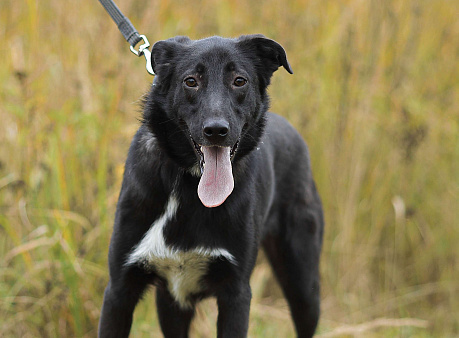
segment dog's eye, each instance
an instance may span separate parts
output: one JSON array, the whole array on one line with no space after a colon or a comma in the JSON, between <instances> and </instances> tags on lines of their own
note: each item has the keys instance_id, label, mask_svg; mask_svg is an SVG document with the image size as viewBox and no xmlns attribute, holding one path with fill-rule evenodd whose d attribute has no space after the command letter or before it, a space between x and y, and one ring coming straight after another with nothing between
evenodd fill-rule
<instances>
[{"instance_id":1,"label":"dog's eye","mask_svg":"<svg viewBox=\"0 0 459 338\"><path fill-rule=\"evenodd\" d=\"M240 87L244 86L247 82L247 80L241 77L237 77L234 81L233 83L235 85L233 86Z\"/></svg>"},{"instance_id":2,"label":"dog's eye","mask_svg":"<svg viewBox=\"0 0 459 338\"><path fill-rule=\"evenodd\" d=\"M196 80L192 77L189 77L185 79L184 82L187 87L197 87L198 84Z\"/></svg>"}]
</instances>

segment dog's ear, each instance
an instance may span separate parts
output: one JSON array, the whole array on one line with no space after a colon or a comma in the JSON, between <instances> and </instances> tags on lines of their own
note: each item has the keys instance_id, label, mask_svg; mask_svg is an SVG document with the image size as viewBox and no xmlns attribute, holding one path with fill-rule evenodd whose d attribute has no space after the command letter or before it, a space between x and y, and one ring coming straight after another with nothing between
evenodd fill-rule
<instances>
[{"instance_id":1,"label":"dog's ear","mask_svg":"<svg viewBox=\"0 0 459 338\"><path fill-rule=\"evenodd\" d=\"M288 62L285 50L283 48L280 44L273 40L267 38L260 34L255 35L245 35L238 38L237 43L242 50L247 52L255 57L255 64L258 73L263 75L266 85L269 84L269 80L273 73L282 65L290 74L294 74Z\"/></svg>"},{"instance_id":2,"label":"dog's ear","mask_svg":"<svg viewBox=\"0 0 459 338\"><path fill-rule=\"evenodd\" d=\"M180 55L180 51L184 48L185 45L190 43L191 41L188 37L184 36L177 36L169 39L156 42L153 46L151 54L151 60L153 69L156 75L162 78L166 77L170 72L171 67L174 62L174 58L178 55Z\"/></svg>"}]
</instances>

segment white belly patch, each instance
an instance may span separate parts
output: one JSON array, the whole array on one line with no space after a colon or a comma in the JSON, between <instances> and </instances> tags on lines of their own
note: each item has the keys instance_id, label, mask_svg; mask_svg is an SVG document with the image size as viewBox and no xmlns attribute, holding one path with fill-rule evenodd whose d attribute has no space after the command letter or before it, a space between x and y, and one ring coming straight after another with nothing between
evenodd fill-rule
<instances>
[{"instance_id":1,"label":"white belly patch","mask_svg":"<svg viewBox=\"0 0 459 338\"><path fill-rule=\"evenodd\" d=\"M178 199L172 193L166 205L165 211L152 225L141 241L134 249L128 257L126 265L141 263L148 268L152 268L162 277L167 281L169 291L182 308L186 308L192 306L188 297L204 290L200 280L207 271L210 261L214 259L223 258L227 259L231 263L236 264L234 257L226 249L216 248L210 249L208 248L198 247L188 251L182 251L166 245L163 233L164 228L169 220L175 216L178 206Z\"/></svg>"}]
</instances>

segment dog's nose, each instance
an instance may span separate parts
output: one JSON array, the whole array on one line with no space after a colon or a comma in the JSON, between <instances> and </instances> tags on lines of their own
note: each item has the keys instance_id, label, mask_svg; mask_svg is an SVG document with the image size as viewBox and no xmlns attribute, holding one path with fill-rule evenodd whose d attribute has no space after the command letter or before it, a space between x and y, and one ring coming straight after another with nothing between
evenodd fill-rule
<instances>
[{"instance_id":1,"label":"dog's nose","mask_svg":"<svg viewBox=\"0 0 459 338\"><path fill-rule=\"evenodd\" d=\"M203 128L203 133L205 137L206 138L210 141L214 143L217 143L223 141L227 135L229 130L229 124L228 122L224 120L219 119L217 120L213 120L206 122Z\"/></svg>"}]
</instances>

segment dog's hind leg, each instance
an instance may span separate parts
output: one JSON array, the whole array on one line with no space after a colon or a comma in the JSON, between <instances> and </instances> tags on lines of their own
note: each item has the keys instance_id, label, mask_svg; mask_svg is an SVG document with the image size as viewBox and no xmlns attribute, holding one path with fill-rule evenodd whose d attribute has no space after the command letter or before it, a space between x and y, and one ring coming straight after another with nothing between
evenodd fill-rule
<instances>
[{"instance_id":1,"label":"dog's hind leg","mask_svg":"<svg viewBox=\"0 0 459 338\"><path fill-rule=\"evenodd\" d=\"M194 315L194 309L182 309L173 299L168 291L158 288L156 294L156 301L158 317L164 337L179 338L187 338L191 321Z\"/></svg>"},{"instance_id":2,"label":"dog's hind leg","mask_svg":"<svg viewBox=\"0 0 459 338\"><path fill-rule=\"evenodd\" d=\"M264 239L263 246L289 305L298 337L312 337L314 333L319 319L320 311L319 259L321 247L323 224L323 218L319 200L311 209L311 206L296 207L291 205L288 207L289 213L286 218L286 222L280 228L267 234Z\"/></svg>"}]
</instances>

